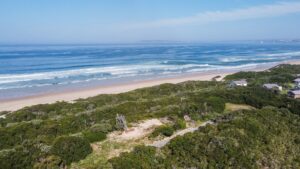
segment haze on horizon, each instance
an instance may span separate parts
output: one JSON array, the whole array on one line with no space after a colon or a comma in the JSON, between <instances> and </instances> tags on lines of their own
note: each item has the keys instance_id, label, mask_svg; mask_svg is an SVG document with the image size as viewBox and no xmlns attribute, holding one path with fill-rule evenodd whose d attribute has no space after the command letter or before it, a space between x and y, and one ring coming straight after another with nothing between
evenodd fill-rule
<instances>
[{"instance_id":1,"label":"haze on horizon","mask_svg":"<svg viewBox=\"0 0 300 169\"><path fill-rule=\"evenodd\" d=\"M17 0L4 0L0 2L0 44L9 44L20 43L24 44L41 43L98 43L133 42L147 40L186 41L219 41L273 39L300 39L300 1L292 0L232 0L229 4L228 0L208 1L210 0L191 0L187 1L177 0L168 0L164 1L158 0L120 0L100 1L92 0L88 1L76 0L69 1L55 0L26 0L21 1Z\"/></svg>"}]
</instances>

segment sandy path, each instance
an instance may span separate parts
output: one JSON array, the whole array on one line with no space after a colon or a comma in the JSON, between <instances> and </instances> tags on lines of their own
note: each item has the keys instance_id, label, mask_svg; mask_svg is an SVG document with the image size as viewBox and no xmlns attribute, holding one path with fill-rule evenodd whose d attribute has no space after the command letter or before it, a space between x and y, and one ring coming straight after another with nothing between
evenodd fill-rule
<instances>
[{"instance_id":1,"label":"sandy path","mask_svg":"<svg viewBox=\"0 0 300 169\"><path fill-rule=\"evenodd\" d=\"M111 133L108 137L110 140L119 141L123 141L134 140L142 138L151 133L154 128L158 126L162 125L162 123L160 120L156 119L149 119L151 120L146 120L137 124L135 125L137 126L131 127L127 130L129 131L125 131L120 134L119 132L115 132Z\"/></svg>"},{"instance_id":2,"label":"sandy path","mask_svg":"<svg viewBox=\"0 0 300 169\"><path fill-rule=\"evenodd\" d=\"M151 143L146 137L153 132L154 128L164 124L158 119L149 119L133 124L134 126L129 128L128 132L120 132L116 131L109 134L107 140L92 144L93 153L89 155L86 159L80 161L72 164L71 168L76 169L84 168L82 166L92 166L92 167L101 163L105 165L109 159L119 156L122 152L131 152L136 146L141 145L156 146L154 147L160 148L167 144L171 140L176 137L184 135L184 134L196 131L199 127L204 126L208 124L214 124L210 121L205 122L196 127L192 127L181 130L176 133L170 137Z\"/></svg>"},{"instance_id":3,"label":"sandy path","mask_svg":"<svg viewBox=\"0 0 300 169\"><path fill-rule=\"evenodd\" d=\"M186 134L186 133L190 133L195 131L199 129L199 127L203 127L209 124L213 124L213 122L211 121L207 121L196 127L193 127L187 128L183 130L177 132L171 136L163 139L161 140L156 141L151 144L149 144L149 146L153 146L158 148L162 148L164 146L173 139L178 136L182 136Z\"/></svg>"}]
</instances>

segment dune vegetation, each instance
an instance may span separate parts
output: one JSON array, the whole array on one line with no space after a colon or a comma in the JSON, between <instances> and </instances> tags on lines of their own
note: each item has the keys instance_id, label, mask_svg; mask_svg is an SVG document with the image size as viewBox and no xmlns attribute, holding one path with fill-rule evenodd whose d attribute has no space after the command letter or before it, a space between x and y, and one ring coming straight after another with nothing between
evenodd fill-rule
<instances>
[{"instance_id":1,"label":"dune vegetation","mask_svg":"<svg viewBox=\"0 0 300 169\"><path fill-rule=\"evenodd\" d=\"M300 65L280 65L267 71L259 72L240 72L226 77L224 81L190 81L177 84L166 84L140 89L125 93L99 96L78 100L73 103L61 102L27 107L14 112L0 112L6 116L0 119L0 166L4 168L20 169L33 168L106 168L134 169L155 168L300 168L300 101L287 97L286 91L292 87L293 81L300 72ZM125 116L130 128L132 124L149 119L166 119L166 123L151 130L153 132L143 138L148 140L138 140L125 144L121 142L113 142L107 137L112 133L120 130L115 120L117 113ZM168 137L185 128L192 123L200 123L208 121L215 122L202 127L195 131L175 138L162 148L148 146L144 143L163 137ZM277 83L283 86L284 90L279 94L261 87L265 83ZM235 79L246 79L249 83L248 87L240 87L232 88L228 87L228 82ZM116 146L119 153L111 157L107 151L112 151ZM189 116L191 122L186 122L185 116ZM95 148L96 144L103 148Z\"/></svg>"}]
</instances>

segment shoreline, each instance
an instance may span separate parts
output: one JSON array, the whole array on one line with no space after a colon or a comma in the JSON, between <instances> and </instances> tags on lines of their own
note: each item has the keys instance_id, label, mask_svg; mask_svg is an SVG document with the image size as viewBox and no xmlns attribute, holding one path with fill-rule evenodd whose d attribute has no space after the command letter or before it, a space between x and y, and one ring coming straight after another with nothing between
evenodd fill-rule
<instances>
[{"instance_id":1,"label":"shoreline","mask_svg":"<svg viewBox=\"0 0 300 169\"><path fill-rule=\"evenodd\" d=\"M172 77L159 78L148 80L134 81L120 84L108 85L86 88L83 89L69 90L62 92L31 96L20 98L8 100L0 100L0 111L15 111L25 107L30 106L41 104L50 104L55 102L60 101L72 102L79 99L83 99L96 96L102 94L117 94L126 92L142 88L155 86L166 83L170 83L174 84L192 80L199 81L208 81L217 76L222 76L218 80L222 80L225 76L241 71L261 71L266 70L272 67L283 63L286 64L300 64L299 60L293 61L282 62L275 65L263 66L244 69L222 70L216 70L204 72L195 73L191 74L184 74Z\"/></svg>"}]
</instances>

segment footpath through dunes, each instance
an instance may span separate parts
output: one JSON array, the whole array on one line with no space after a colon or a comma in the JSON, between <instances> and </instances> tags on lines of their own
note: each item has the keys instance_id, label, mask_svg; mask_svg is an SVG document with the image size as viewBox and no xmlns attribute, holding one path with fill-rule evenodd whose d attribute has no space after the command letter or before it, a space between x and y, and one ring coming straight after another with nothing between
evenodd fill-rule
<instances>
[{"instance_id":1,"label":"footpath through dunes","mask_svg":"<svg viewBox=\"0 0 300 169\"><path fill-rule=\"evenodd\" d=\"M117 157L124 152L130 152L137 146L141 145L145 145L152 146L157 148L161 148L173 139L178 136L182 136L188 133L194 132L200 128L198 127L203 127L209 124L213 124L213 122L209 120L200 124L192 124L191 126L181 130L179 130L172 135L173 136L163 138L159 140L153 141L154 140L149 140L148 136L154 131L154 129L167 123L161 119L148 119L150 120L145 120L138 123L132 124L127 131L122 132L120 131L116 131L109 134L107 139L104 141L92 144L93 152L85 159L71 165L71 168L75 169L90 168L97 165L104 166L109 168L111 167L107 160L112 158Z\"/></svg>"},{"instance_id":2,"label":"footpath through dunes","mask_svg":"<svg viewBox=\"0 0 300 169\"><path fill-rule=\"evenodd\" d=\"M151 120L146 120L136 124L132 124L133 127L130 127L128 130L121 133L119 132L114 132L110 134L109 133L108 139L122 142L120 141L136 140L144 137L148 135L152 132L155 127L163 125L163 123L158 119L149 119Z\"/></svg>"},{"instance_id":3,"label":"footpath through dunes","mask_svg":"<svg viewBox=\"0 0 300 169\"><path fill-rule=\"evenodd\" d=\"M135 147L139 145L143 145L147 142L150 142L147 138L154 130L157 127L163 125L163 122L159 119L149 119L140 122L131 124L127 131L116 131L109 134L107 139L103 141L91 144L94 152L85 158L85 159L71 165L71 168L75 169L92 168L96 166L100 166L108 168L111 168L110 163L109 165L108 160L119 155L124 152L128 152L132 151Z\"/></svg>"},{"instance_id":4,"label":"footpath through dunes","mask_svg":"<svg viewBox=\"0 0 300 169\"><path fill-rule=\"evenodd\" d=\"M207 159L204 163L214 160L217 165L221 159L229 163L236 162L237 166L241 165L248 155L254 153L256 158L264 147L266 157L263 162L264 163L274 159L285 164L286 158L293 160L300 159L298 155L291 155L291 151L300 154L298 150L299 138L299 119L291 115L299 116L300 112L300 101L287 97L285 93L276 93L263 88L263 84L275 79L286 90L290 90L294 86L289 86L300 72L300 66L282 65L263 72L242 72L226 77L224 82L207 81L203 82L197 81L191 81L178 84L167 84L116 95L102 95L92 98L79 100L72 104L66 102L28 107L19 111L7 114L5 119L0 119L1 125L0 129L1 143L0 160L2 168L32 168L37 165L42 166L57 165L57 163L78 156L79 158L72 160L72 167L91 169L112 165L117 169L137 167L124 167L120 163L129 156L131 161L124 163L128 165L135 161L145 162L136 152L145 152L149 149L154 152L163 153L174 159L169 161L175 164L177 159L190 164L191 160ZM216 124L203 127L197 131L174 138L162 148L158 148L151 146L146 146L170 136L186 127L180 124L183 120L201 122L212 120ZM121 127L118 123L118 113L125 117L131 132L124 134L120 132L114 137L109 135ZM249 86L243 87L229 88L227 85L230 80L248 78ZM132 127L138 127L148 119L158 119L163 125L146 127L141 130L132 130ZM222 146L214 151L203 151L209 148L215 148L206 146L212 141L208 138L216 138L212 144ZM84 149L75 147L70 150L72 144L78 141L86 140ZM272 111L272 107L279 109L265 118L261 119L261 113ZM56 140L60 140L64 138L64 143L71 146L57 146ZM169 153L170 148L182 155L177 157ZM54 146L56 151L63 150L63 155L51 152ZM233 120L231 128L227 128L226 120ZM290 115L285 124L280 123L286 115ZM248 148L249 152L244 151L235 146L242 146ZM230 113L241 108L251 110ZM270 118L277 114L283 114L275 119ZM273 138L279 139L277 143L273 145ZM239 144L235 144L237 139L243 139ZM169 123L160 118L168 117ZM221 138L216 137L214 133L220 133ZM199 151L187 158L194 150ZM223 150L227 148L222 156L218 156ZM83 156L82 150L90 153ZM231 160L231 156L242 161ZM197 145L202 146L198 150L194 149ZM219 119L214 119L224 115L227 117ZM247 141L250 139L253 141L250 146ZM222 141L229 141L229 147L223 145L228 143ZM280 127L282 134L276 131ZM183 138L186 144L180 144ZM135 138L136 132L141 134ZM76 137L75 141L67 141ZM259 110L265 107L271 107L267 109ZM258 117L262 122L257 122ZM291 133L289 129L295 129ZM279 159L274 155L280 155ZM53 161L53 155L57 161ZM230 157L228 151L232 152ZM241 154L246 156L240 158ZM245 136L245 131L249 132ZM154 159L152 155L149 159ZM41 162L40 157L44 157Z\"/></svg>"},{"instance_id":5,"label":"footpath through dunes","mask_svg":"<svg viewBox=\"0 0 300 169\"><path fill-rule=\"evenodd\" d=\"M110 163L108 163L108 160L118 156L122 153L127 152L133 152L134 148L141 145L152 146L159 149L164 147L166 145L172 140L178 136L182 136L188 133L192 133L198 130L199 128L215 124L218 118L216 116L215 120L209 120L202 122L188 122L186 128L178 130L168 137L158 137L154 139L149 138L155 129L161 126L167 125L170 121L166 120L166 118L157 119L157 118L145 120L141 121L137 123L131 123L127 131L115 131L109 134L106 140L92 144L93 153L88 156L84 159L78 162L71 165L71 168L76 169L82 169L94 168L95 166L99 166L108 168L112 168ZM234 104L230 103L226 103L226 107L224 111L225 115L231 112L234 112L240 110L250 110L255 108L247 105Z\"/></svg>"},{"instance_id":6,"label":"footpath through dunes","mask_svg":"<svg viewBox=\"0 0 300 169\"><path fill-rule=\"evenodd\" d=\"M185 129L181 130L180 130L171 136L169 137L167 137L161 140L154 141L153 143L147 145L152 146L159 148L162 148L164 146L173 139L178 136L182 136L188 133L194 132L195 131L199 129L199 127L203 127L209 124L215 124L211 121L207 121L195 127L189 127Z\"/></svg>"},{"instance_id":7,"label":"footpath through dunes","mask_svg":"<svg viewBox=\"0 0 300 169\"><path fill-rule=\"evenodd\" d=\"M161 148L163 147L173 139L178 136L182 136L188 133L189 133L193 132L197 130L201 127L205 127L207 125L212 124L210 125L215 124L215 122L211 120L207 120L209 121L206 121L193 127L187 127L186 129L180 130L175 133L171 136L160 140L154 141L154 142L150 144L146 144L149 146L153 146L157 148ZM241 110L254 110L255 108L248 105L234 104L230 103L226 103L224 112L226 113L233 112Z\"/></svg>"}]
</instances>

